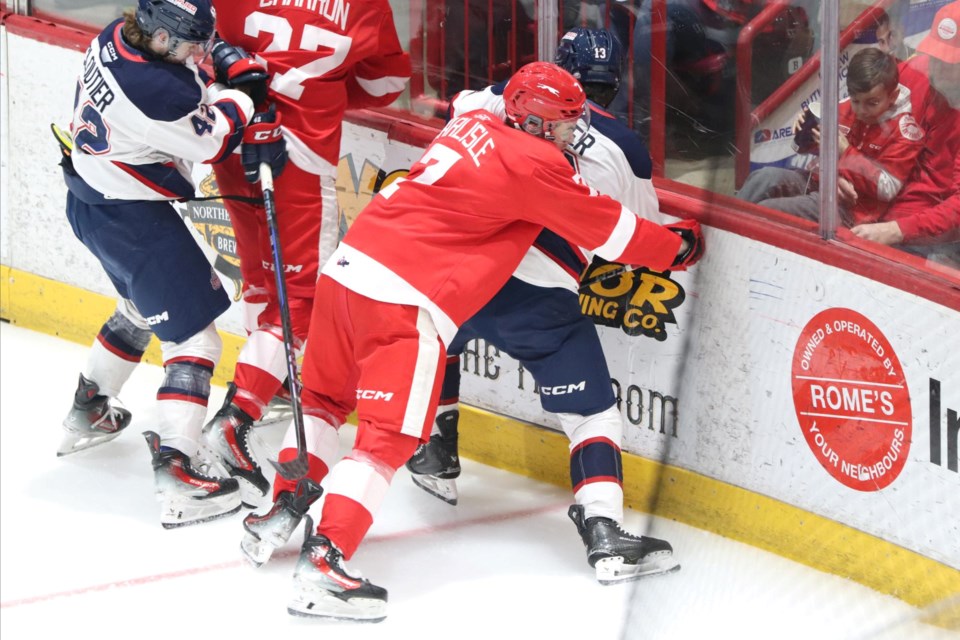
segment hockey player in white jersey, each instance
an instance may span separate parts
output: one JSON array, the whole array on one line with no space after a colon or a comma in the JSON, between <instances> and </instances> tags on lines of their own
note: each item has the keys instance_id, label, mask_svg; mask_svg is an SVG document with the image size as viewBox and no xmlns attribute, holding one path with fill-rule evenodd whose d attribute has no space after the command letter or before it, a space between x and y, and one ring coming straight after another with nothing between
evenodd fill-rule
<instances>
[{"instance_id":1,"label":"hockey player in white jersey","mask_svg":"<svg viewBox=\"0 0 960 640\"><path fill-rule=\"evenodd\" d=\"M229 84L213 83L195 65L212 51L215 18L210 0L139 0L138 6L106 27L92 42L85 55L76 90L72 124L73 147L62 164L68 189L66 214L77 237L97 257L120 296L116 310L101 329L93 345L64 425L65 434L57 455L65 455L112 440L130 424L131 414L114 402L154 334L160 340L165 376L157 394L157 422L153 430L144 433L151 451L158 499L162 502L161 523L167 528L204 521L235 512L241 508L237 480L212 478L199 471L192 459L196 455L210 391L210 378L222 351L214 320L231 305L220 280L170 201L194 197L192 162L214 163L223 159L244 142L244 154L253 162L275 158L275 171L281 170L284 154L282 138L268 135L279 127L267 114L256 114L252 95L264 95L267 75L262 66L225 43L219 42L213 59L217 79Z\"/></svg>"},{"instance_id":2,"label":"hockey player in white jersey","mask_svg":"<svg viewBox=\"0 0 960 640\"><path fill-rule=\"evenodd\" d=\"M544 410L557 414L571 445L570 475L576 503L569 510L586 547L590 565L595 567L598 580L608 584L678 569L668 542L629 534L618 527L623 518L622 467L620 449L622 419L616 406L606 362L593 322L581 314L578 299L578 277L593 258L589 251L573 246L545 229L498 296L462 327L449 349L440 404L430 441L420 446L407 465L417 486L454 505L458 499L455 478L460 474L457 441L460 353L466 344L478 336L518 359L542 388L577 389L563 395L540 395ZM655 223L663 223L651 177L652 165L648 151L639 136L604 110L618 91L621 66L621 44L609 30L577 28L566 33L558 45L555 62L583 83L591 110L589 128L565 154L587 184ZM452 100L451 117L480 108L506 118L502 83L477 91L463 91Z\"/></svg>"}]
</instances>

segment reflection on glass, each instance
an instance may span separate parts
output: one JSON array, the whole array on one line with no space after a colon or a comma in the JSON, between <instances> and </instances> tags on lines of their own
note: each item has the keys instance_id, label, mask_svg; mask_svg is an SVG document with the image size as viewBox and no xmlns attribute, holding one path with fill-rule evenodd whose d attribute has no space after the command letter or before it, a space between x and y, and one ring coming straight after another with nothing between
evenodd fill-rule
<instances>
[{"instance_id":1,"label":"reflection on glass","mask_svg":"<svg viewBox=\"0 0 960 640\"><path fill-rule=\"evenodd\" d=\"M116 18L126 9L136 7L138 0L32 0L32 11L45 13L51 16L56 16L77 25L87 25L100 29Z\"/></svg>"}]
</instances>

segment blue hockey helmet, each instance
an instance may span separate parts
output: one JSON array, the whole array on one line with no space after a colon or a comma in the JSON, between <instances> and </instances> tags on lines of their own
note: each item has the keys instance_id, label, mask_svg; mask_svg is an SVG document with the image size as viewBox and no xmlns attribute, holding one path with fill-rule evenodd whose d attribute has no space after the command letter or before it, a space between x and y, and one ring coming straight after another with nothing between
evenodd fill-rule
<instances>
[{"instance_id":1,"label":"blue hockey helmet","mask_svg":"<svg viewBox=\"0 0 960 640\"><path fill-rule=\"evenodd\" d=\"M566 70L583 84L601 84L611 86L615 90L619 87L622 56L620 42L612 32L606 29L593 29L577 27L564 34L556 50L555 60L556 64Z\"/></svg>"},{"instance_id":2,"label":"blue hockey helmet","mask_svg":"<svg viewBox=\"0 0 960 640\"><path fill-rule=\"evenodd\" d=\"M137 23L145 35L152 36L161 29L167 32L170 37L169 49L174 51L181 42L211 43L215 29L215 11L210 0L139 0L136 15Z\"/></svg>"}]
</instances>

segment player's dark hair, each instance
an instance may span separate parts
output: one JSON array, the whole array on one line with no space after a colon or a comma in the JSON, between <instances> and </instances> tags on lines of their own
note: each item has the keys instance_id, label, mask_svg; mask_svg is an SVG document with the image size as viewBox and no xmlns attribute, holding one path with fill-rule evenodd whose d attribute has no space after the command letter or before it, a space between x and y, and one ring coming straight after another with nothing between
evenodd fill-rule
<instances>
[{"instance_id":1,"label":"player's dark hair","mask_svg":"<svg viewBox=\"0 0 960 640\"><path fill-rule=\"evenodd\" d=\"M896 61L894 57L875 47L868 47L857 52L850 61L847 72L847 86L850 95L870 92L875 86L882 85L886 91L891 92L899 85L899 73Z\"/></svg>"}]
</instances>

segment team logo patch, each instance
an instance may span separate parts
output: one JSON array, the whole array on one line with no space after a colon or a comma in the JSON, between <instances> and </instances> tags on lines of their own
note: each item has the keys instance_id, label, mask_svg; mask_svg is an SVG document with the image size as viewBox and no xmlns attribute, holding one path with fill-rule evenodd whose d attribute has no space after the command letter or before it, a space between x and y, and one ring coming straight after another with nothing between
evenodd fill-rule
<instances>
[{"instance_id":1,"label":"team logo patch","mask_svg":"<svg viewBox=\"0 0 960 640\"><path fill-rule=\"evenodd\" d=\"M919 125L912 116L907 115L900 119L899 126L901 134L904 138L913 141L918 141L922 139L923 133Z\"/></svg>"},{"instance_id":2,"label":"team logo patch","mask_svg":"<svg viewBox=\"0 0 960 640\"><path fill-rule=\"evenodd\" d=\"M951 18L945 18L937 25L937 33L940 38L945 41L951 40L957 36L958 28L957 23Z\"/></svg>"}]
</instances>

